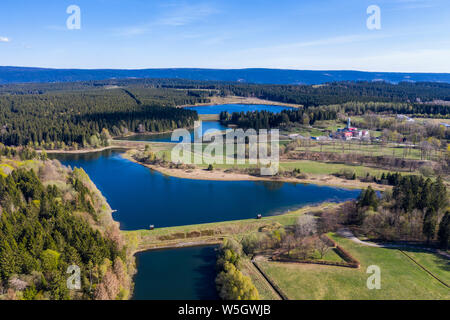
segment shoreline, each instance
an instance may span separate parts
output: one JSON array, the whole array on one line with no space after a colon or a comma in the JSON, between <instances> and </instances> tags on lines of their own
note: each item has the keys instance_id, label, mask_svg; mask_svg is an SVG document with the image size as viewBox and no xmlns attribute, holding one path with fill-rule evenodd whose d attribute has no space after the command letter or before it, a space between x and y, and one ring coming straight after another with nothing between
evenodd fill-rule
<instances>
[{"instance_id":1,"label":"shoreline","mask_svg":"<svg viewBox=\"0 0 450 320\"><path fill-rule=\"evenodd\" d=\"M243 173L229 173L216 169L212 172L201 168L189 169L181 169L167 168L156 165L145 164L135 160L128 152L121 155L122 157L137 164L141 165L155 171L159 172L164 175L183 179L212 181L259 181L280 182L289 183L308 184L347 189L363 189L369 186L378 191L385 191L389 187L370 183L361 182L355 183L354 181L348 182L345 180L334 177L320 177L323 179L303 179L280 177L282 178L266 177L258 177Z\"/></svg>"},{"instance_id":2,"label":"shoreline","mask_svg":"<svg viewBox=\"0 0 450 320\"><path fill-rule=\"evenodd\" d=\"M211 97L211 102L205 103L199 103L192 105L181 105L176 107L179 108L196 107L207 106L211 106L225 104L231 104L254 105L260 105L279 106L283 106L297 108L302 108L302 105L287 103L283 103L275 101L268 100L251 97L228 96L226 97Z\"/></svg>"},{"instance_id":3,"label":"shoreline","mask_svg":"<svg viewBox=\"0 0 450 320\"><path fill-rule=\"evenodd\" d=\"M159 172L164 175L182 179L212 181L262 181L309 184L347 189L363 189L369 186L378 191L384 191L390 188L389 186L372 183L358 182L342 179L332 176L324 175L313 178L303 179L284 177L268 177L254 176L244 173L229 173L222 169L216 169L212 172L202 168L188 169L165 168L157 165L145 164L134 159L128 152L136 149L138 143L146 144L145 142L137 141L130 141L134 145L113 145L106 147L94 149L74 150L36 150L36 152L41 153L44 151L48 154L82 154L95 153L113 149L125 149L126 151L120 155L126 159L137 164L144 166L152 170Z\"/></svg>"},{"instance_id":4,"label":"shoreline","mask_svg":"<svg viewBox=\"0 0 450 320\"><path fill-rule=\"evenodd\" d=\"M40 153L44 152L48 154L77 154L94 153L116 148L124 148L131 149L131 147L130 147L108 146L106 147L98 148L94 149L90 149L72 150L36 150L36 152Z\"/></svg>"}]
</instances>

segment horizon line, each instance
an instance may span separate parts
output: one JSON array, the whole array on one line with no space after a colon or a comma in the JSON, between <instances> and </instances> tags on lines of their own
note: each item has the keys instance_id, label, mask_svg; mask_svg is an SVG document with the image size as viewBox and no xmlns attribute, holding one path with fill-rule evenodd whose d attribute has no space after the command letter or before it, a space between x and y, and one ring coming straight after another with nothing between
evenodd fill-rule
<instances>
[{"instance_id":1,"label":"horizon line","mask_svg":"<svg viewBox=\"0 0 450 320\"><path fill-rule=\"evenodd\" d=\"M22 66L0 65L0 68L16 68L31 69L54 70L68 70L91 71L100 71L104 70L117 71L134 71L157 70L201 70L206 71L210 70L231 71L260 70L292 71L321 72L349 72L372 73L408 74L441 74L450 75L450 72L427 72L419 71L421 72L409 71L372 71L353 69L302 69L284 68L262 67L227 68L199 67L154 67L132 68L85 68L75 67L71 68L67 67L50 67Z\"/></svg>"}]
</instances>

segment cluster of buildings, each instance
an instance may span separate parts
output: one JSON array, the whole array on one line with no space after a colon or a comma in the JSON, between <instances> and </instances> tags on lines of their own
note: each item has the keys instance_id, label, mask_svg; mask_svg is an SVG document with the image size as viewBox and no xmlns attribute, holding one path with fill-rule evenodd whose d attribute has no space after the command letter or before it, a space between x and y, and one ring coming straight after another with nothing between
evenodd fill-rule
<instances>
[{"instance_id":1,"label":"cluster of buildings","mask_svg":"<svg viewBox=\"0 0 450 320\"><path fill-rule=\"evenodd\" d=\"M360 130L357 128L351 126L351 120L349 117L348 122L346 127L341 129L337 129L337 131L328 135L319 136L315 137L306 137L299 134L291 134L287 137L292 140L308 140L325 141L329 141L335 139L349 140L354 139L370 139L370 134L369 130Z\"/></svg>"},{"instance_id":2,"label":"cluster of buildings","mask_svg":"<svg viewBox=\"0 0 450 320\"><path fill-rule=\"evenodd\" d=\"M358 128L354 127L351 126L351 120L352 119L348 118L348 122L346 127L342 129L338 129L336 132L332 134L332 138L337 139L349 140L354 139L368 139L370 138L370 134L369 130L359 130Z\"/></svg>"}]
</instances>

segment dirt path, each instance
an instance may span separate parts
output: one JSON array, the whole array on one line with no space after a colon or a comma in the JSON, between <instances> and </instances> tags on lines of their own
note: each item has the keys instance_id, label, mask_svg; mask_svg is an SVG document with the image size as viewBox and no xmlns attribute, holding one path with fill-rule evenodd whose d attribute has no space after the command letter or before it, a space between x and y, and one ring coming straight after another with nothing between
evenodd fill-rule
<instances>
[{"instance_id":1,"label":"dirt path","mask_svg":"<svg viewBox=\"0 0 450 320\"><path fill-rule=\"evenodd\" d=\"M363 241L358 238L348 229L346 228L344 228L337 231L337 234L354 242L362 245L373 247L381 247L381 246L375 243Z\"/></svg>"},{"instance_id":2,"label":"dirt path","mask_svg":"<svg viewBox=\"0 0 450 320\"><path fill-rule=\"evenodd\" d=\"M438 254L450 260L450 254L441 250L427 247L416 246L412 245L404 244L389 243L385 244L379 244L371 242L361 240L354 235L350 229L343 228L339 230L338 229L337 234L359 244L372 247L385 248L391 248L398 249L402 248L407 249L418 249L427 251Z\"/></svg>"},{"instance_id":3,"label":"dirt path","mask_svg":"<svg viewBox=\"0 0 450 320\"><path fill-rule=\"evenodd\" d=\"M418 262L412 257L401 249L418 249L426 251L437 254L445 258L450 259L450 255L444 251L432 248L416 246L404 244L394 244L396 243L388 244L378 244L371 242L363 241L357 238L352 232L352 231L346 228L343 228L339 230L338 229L337 234L350 240L355 243L367 246L381 248L396 249L398 250L416 265L438 281L447 287L449 287L449 285L438 277L425 267Z\"/></svg>"}]
</instances>

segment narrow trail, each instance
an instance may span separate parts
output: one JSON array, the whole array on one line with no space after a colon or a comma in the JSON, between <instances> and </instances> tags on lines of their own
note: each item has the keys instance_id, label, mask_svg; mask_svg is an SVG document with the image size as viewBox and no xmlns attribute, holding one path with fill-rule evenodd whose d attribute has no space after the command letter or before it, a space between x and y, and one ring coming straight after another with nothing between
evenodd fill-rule
<instances>
[{"instance_id":1,"label":"narrow trail","mask_svg":"<svg viewBox=\"0 0 450 320\"><path fill-rule=\"evenodd\" d=\"M134 94L129 91L125 89L122 89L124 93L128 95L131 98L138 104L136 105L141 105L142 103Z\"/></svg>"}]
</instances>

